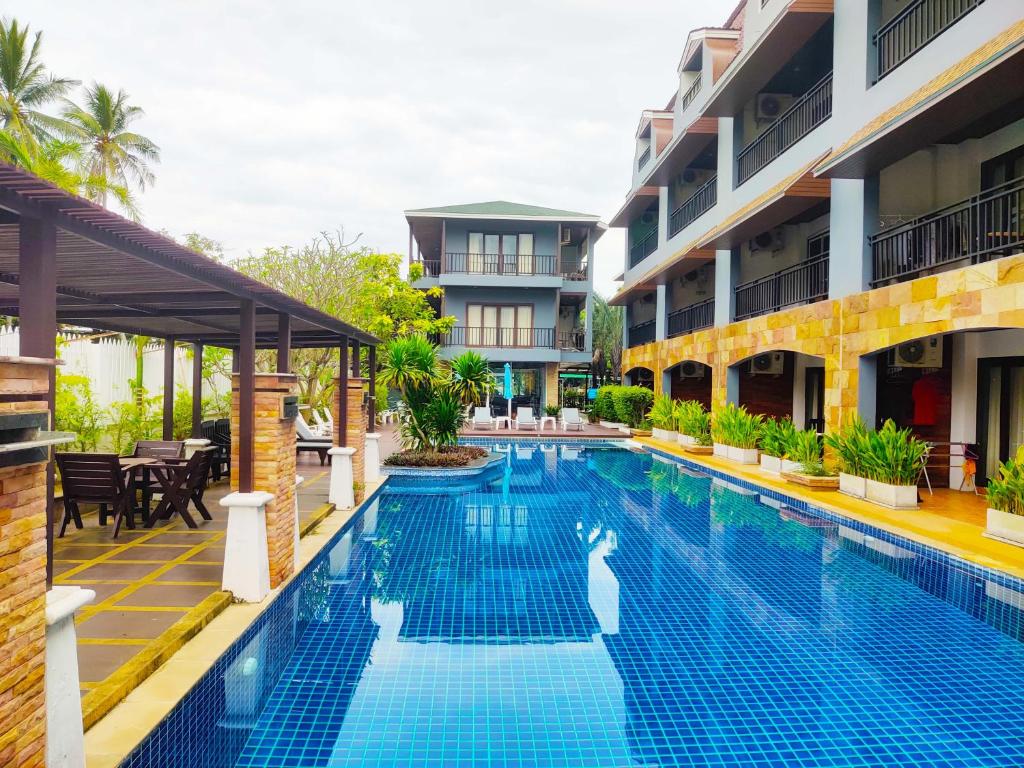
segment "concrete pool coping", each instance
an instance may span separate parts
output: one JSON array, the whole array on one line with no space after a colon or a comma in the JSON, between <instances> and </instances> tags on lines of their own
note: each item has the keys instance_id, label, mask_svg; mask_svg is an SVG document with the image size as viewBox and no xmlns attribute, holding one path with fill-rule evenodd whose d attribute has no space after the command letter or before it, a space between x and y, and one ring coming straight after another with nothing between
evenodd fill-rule
<instances>
[{"instance_id":1,"label":"concrete pool coping","mask_svg":"<svg viewBox=\"0 0 1024 768\"><path fill-rule=\"evenodd\" d=\"M85 734L86 768L114 768L128 756L209 670L216 661L274 601L276 597L354 516L373 501L375 492L386 482L382 480L368 488L365 501L352 510L338 510L330 506L305 526L308 530L299 543L299 567L289 579L271 592L267 599L258 604L229 603L181 644L176 651L90 729Z\"/></svg>"}]
</instances>

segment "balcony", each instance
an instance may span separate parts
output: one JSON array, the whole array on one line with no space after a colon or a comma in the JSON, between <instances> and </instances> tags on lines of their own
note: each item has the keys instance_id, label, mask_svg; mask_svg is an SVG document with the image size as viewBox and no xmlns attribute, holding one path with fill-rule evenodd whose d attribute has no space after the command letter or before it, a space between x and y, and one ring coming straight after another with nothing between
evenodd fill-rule
<instances>
[{"instance_id":1,"label":"balcony","mask_svg":"<svg viewBox=\"0 0 1024 768\"><path fill-rule=\"evenodd\" d=\"M588 278L588 266L586 262L576 259L561 259L560 272L561 276L564 280L577 281L586 281Z\"/></svg>"},{"instance_id":2,"label":"balcony","mask_svg":"<svg viewBox=\"0 0 1024 768\"><path fill-rule=\"evenodd\" d=\"M881 79L898 67L932 40L981 4L984 0L917 0L909 5L879 29L874 36L876 52L876 81Z\"/></svg>"},{"instance_id":3,"label":"balcony","mask_svg":"<svg viewBox=\"0 0 1024 768\"><path fill-rule=\"evenodd\" d=\"M439 276L441 269L441 259L424 259L413 259L411 264L418 264L422 266L423 272L423 277L431 278L435 278Z\"/></svg>"},{"instance_id":4,"label":"balcony","mask_svg":"<svg viewBox=\"0 0 1024 768\"><path fill-rule=\"evenodd\" d=\"M554 255L529 255L521 254L515 255L472 253L446 253L441 264L441 271L445 273L491 275L526 276L553 276L557 274L558 258Z\"/></svg>"},{"instance_id":5,"label":"balcony","mask_svg":"<svg viewBox=\"0 0 1024 768\"><path fill-rule=\"evenodd\" d=\"M651 158L651 148L648 146L642 153L638 159L637 164L637 171L641 170L649 161Z\"/></svg>"},{"instance_id":6,"label":"balcony","mask_svg":"<svg viewBox=\"0 0 1024 768\"><path fill-rule=\"evenodd\" d=\"M717 176L713 176L687 199L673 211L670 217L669 237L673 237L715 205L717 201Z\"/></svg>"},{"instance_id":7,"label":"balcony","mask_svg":"<svg viewBox=\"0 0 1024 768\"><path fill-rule=\"evenodd\" d=\"M701 90L702 80L701 73L698 73L697 77L682 97L680 104L680 113L684 112L688 106L692 103Z\"/></svg>"},{"instance_id":8,"label":"balcony","mask_svg":"<svg viewBox=\"0 0 1024 768\"><path fill-rule=\"evenodd\" d=\"M744 319L774 312L790 306L813 303L828 297L829 258L826 254L762 278L738 285L735 289L735 320L739 321Z\"/></svg>"},{"instance_id":9,"label":"balcony","mask_svg":"<svg viewBox=\"0 0 1024 768\"><path fill-rule=\"evenodd\" d=\"M656 321L652 319L629 327L628 340L628 345L630 348L653 342L656 336Z\"/></svg>"},{"instance_id":10,"label":"balcony","mask_svg":"<svg viewBox=\"0 0 1024 768\"><path fill-rule=\"evenodd\" d=\"M738 184L743 183L765 167L830 117L832 113L832 73L829 73L790 107L762 134L745 147L738 156Z\"/></svg>"},{"instance_id":11,"label":"balcony","mask_svg":"<svg viewBox=\"0 0 1024 768\"><path fill-rule=\"evenodd\" d=\"M658 231L656 226L654 229L638 242L631 247L630 252L630 268L634 267L650 255L656 251L658 244Z\"/></svg>"},{"instance_id":12,"label":"balcony","mask_svg":"<svg viewBox=\"0 0 1024 768\"><path fill-rule=\"evenodd\" d=\"M558 349L565 351L573 351L582 352L586 351L586 343L585 330L581 328L577 328L570 331L560 331L558 334Z\"/></svg>"},{"instance_id":13,"label":"balcony","mask_svg":"<svg viewBox=\"0 0 1024 768\"><path fill-rule=\"evenodd\" d=\"M492 327L471 327L457 326L441 336L439 341L442 346L453 346L487 348L538 348L555 349L556 329L551 327L500 328Z\"/></svg>"},{"instance_id":14,"label":"balcony","mask_svg":"<svg viewBox=\"0 0 1024 768\"><path fill-rule=\"evenodd\" d=\"M667 334L669 338L686 334L705 328L710 327L714 324L714 297L683 308L668 314L668 323Z\"/></svg>"},{"instance_id":15,"label":"balcony","mask_svg":"<svg viewBox=\"0 0 1024 768\"><path fill-rule=\"evenodd\" d=\"M1024 176L984 191L970 198L886 229L870 238L873 261L873 285L907 280L949 265L977 264L1024 250Z\"/></svg>"}]
</instances>

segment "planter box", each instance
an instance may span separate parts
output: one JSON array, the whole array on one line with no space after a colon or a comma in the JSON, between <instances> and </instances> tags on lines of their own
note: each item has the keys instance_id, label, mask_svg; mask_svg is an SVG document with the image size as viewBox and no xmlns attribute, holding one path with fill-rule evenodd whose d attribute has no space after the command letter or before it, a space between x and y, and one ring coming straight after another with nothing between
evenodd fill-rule
<instances>
[{"instance_id":1,"label":"planter box","mask_svg":"<svg viewBox=\"0 0 1024 768\"><path fill-rule=\"evenodd\" d=\"M683 450L687 453L695 455L711 455L713 451L712 446L703 446L695 443L693 444L688 444L683 446Z\"/></svg>"},{"instance_id":2,"label":"planter box","mask_svg":"<svg viewBox=\"0 0 1024 768\"><path fill-rule=\"evenodd\" d=\"M851 497L861 499L866 498L866 488L867 480L858 476L842 473L840 473L838 487L840 492Z\"/></svg>"},{"instance_id":3,"label":"planter box","mask_svg":"<svg viewBox=\"0 0 1024 768\"><path fill-rule=\"evenodd\" d=\"M759 451L756 448L750 449L741 448L733 446L727 446L728 454L728 458L735 462L746 465L754 465L758 464Z\"/></svg>"},{"instance_id":4,"label":"planter box","mask_svg":"<svg viewBox=\"0 0 1024 768\"><path fill-rule=\"evenodd\" d=\"M784 459L761 454L760 459L760 466L763 471L776 475L789 472L798 472L801 466L799 463Z\"/></svg>"},{"instance_id":5,"label":"planter box","mask_svg":"<svg viewBox=\"0 0 1024 768\"><path fill-rule=\"evenodd\" d=\"M786 481L809 488L819 490L838 490L840 481L839 478L834 476L822 476L808 475L798 471L784 471L780 474Z\"/></svg>"},{"instance_id":6,"label":"planter box","mask_svg":"<svg viewBox=\"0 0 1024 768\"><path fill-rule=\"evenodd\" d=\"M621 429L626 426L625 424L616 422L602 420L598 423L603 427L616 430Z\"/></svg>"},{"instance_id":7,"label":"planter box","mask_svg":"<svg viewBox=\"0 0 1024 768\"><path fill-rule=\"evenodd\" d=\"M685 447L686 446L697 445L697 438L680 433L677 436L677 440L678 444Z\"/></svg>"},{"instance_id":8,"label":"planter box","mask_svg":"<svg viewBox=\"0 0 1024 768\"><path fill-rule=\"evenodd\" d=\"M918 489L916 485L901 486L893 485L872 480L867 480L866 489L866 499L870 502L894 509L916 509L918 505Z\"/></svg>"},{"instance_id":9,"label":"planter box","mask_svg":"<svg viewBox=\"0 0 1024 768\"><path fill-rule=\"evenodd\" d=\"M673 430L669 430L658 428L652 428L652 436L656 439L668 442L676 442L678 433Z\"/></svg>"},{"instance_id":10,"label":"planter box","mask_svg":"<svg viewBox=\"0 0 1024 768\"><path fill-rule=\"evenodd\" d=\"M989 508L987 512L987 523L984 535L989 538L1024 547L1024 516L1009 513Z\"/></svg>"},{"instance_id":11,"label":"planter box","mask_svg":"<svg viewBox=\"0 0 1024 768\"><path fill-rule=\"evenodd\" d=\"M716 457L726 459L728 458L729 447L724 444L719 443L715 442L713 445L713 455Z\"/></svg>"}]
</instances>

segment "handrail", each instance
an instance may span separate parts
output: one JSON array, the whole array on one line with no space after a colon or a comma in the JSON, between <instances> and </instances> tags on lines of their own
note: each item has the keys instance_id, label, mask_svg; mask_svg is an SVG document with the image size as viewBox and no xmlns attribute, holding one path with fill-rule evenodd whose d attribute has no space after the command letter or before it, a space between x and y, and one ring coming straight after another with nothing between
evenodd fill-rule
<instances>
[{"instance_id":1,"label":"handrail","mask_svg":"<svg viewBox=\"0 0 1024 768\"><path fill-rule=\"evenodd\" d=\"M1024 247L1024 176L990 188L968 198L883 230L869 238L873 262L873 285L912 278L936 268L964 261L976 264L1007 255Z\"/></svg>"},{"instance_id":2,"label":"handrail","mask_svg":"<svg viewBox=\"0 0 1024 768\"><path fill-rule=\"evenodd\" d=\"M714 175L673 211L670 217L669 237L673 237L711 208L717 203L717 175Z\"/></svg>"},{"instance_id":3,"label":"handrail","mask_svg":"<svg viewBox=\"0 0 1024 768\"><path fill-rule=\"evenodd\" d=\"M528 254L466 253L458 252L447 252L440 271L447 273L479 274L488 275L510 275L529 276L534 275L547 276L556 274L557 260L556 255Z\"/></svg>"},{"instance_id":4,"label":"handrail","mask_svg":"<svg viewBox=\"0 0 1024 768\"><path fill-rule=\"evenodd\" d=\"M656 332L656 320L652 319L629 327L628 338L628 346L633 347L652 342L655 340Z\"/></svg>"},{"instance_id":5,"label":"handrail","mask_svg":"<svg viewBox=\"0 0 1024 768\"><path fill-rule=\"evenodd\" d=\"M442 346L450 346L516 348L555 348L555 339L556 329L552 327L519 327L505 328L470 326L456 326L440 338Z\"/></svg>"},{"instance_id":6,"label":"handrail","mask_svg":"<svg viewBox=\"0 0 1024 768\"><path fill-rule=\"evenodd\" d=\"M714 322L714 297L687 306L668 314L667 319L668 323L667 334L670 338L712 326Z\"/></svg>"},{"instance_id":7,"label":"handrail","mask_svg":"<svg viewBox=\"0 0 1024 768\"><path fill-rule=\"evenodd\" d=\"M680 103L680 112L684 111L690 105L701 90L702 86L702 73L698 72L697 78L690 86L683 96Z\"/></svg>"},{"instance_id":8,"label":"handrail","mask_svg":"<svg viewBox=\"0 0 1024 768\"><path fill-rule=\"evenodd\" d=\"M632 246L630 252L630 268L634 267L657 250L658 238L658 229L657 226L642 239Z\"/></svg>"},{"instance_id":9,"label":"handrail","mask_svg":"<svg viewBox=\"0 0 1024 768\"><path fill-rule=\"evenodd\" d=\"M828 297L829 256L825 254L781 270L773 274L737 285L735 289L735 320L740 320L777 311L788 306L810 303Z\"/></svg>"},{"instance_id":10,"label":"handrail","mask_svg":"<svg viewBox=\"0 0 1024 768\"><path fill-rule=\"evenodd\" d=\"M828 119L832 113L832 85L833 75L831 71L802 96L763 133L750 142L737 156L739 184L743 183Z\"/></svg>"},{"instance_id":11,"label":"handrail","mask_svg":"<svg viewBox=\"0 0 1024 768\"><path fill-rule=\"evenodd\" d=\"M560 331L558 335L558 348L562 350L585 352L585 329L581 328L577 328L570 331Z\"/></svg>"},{"instance_id":12,"label":"handrail","mask_svg":"<svg viewBox=\"0 0 1024 768\"><path fill-rule=\"evenodd\" d=\"M420 264L423 269L423 277L438 277L441 270L441 259L417 258L413 258L410 263L413 264Z\"/></svg>"},{"instance_id":13,"label":"handrail","mask_svg":"<svg viewBox=\"0 0 1024 768\"><path fill-rule=\"evenodd\" d=\"M873 38L876 49L876 81L881 79L898 67L935 38L981 4L985 0L915 0L878 29Z\"/></svg>"}]
</instances>

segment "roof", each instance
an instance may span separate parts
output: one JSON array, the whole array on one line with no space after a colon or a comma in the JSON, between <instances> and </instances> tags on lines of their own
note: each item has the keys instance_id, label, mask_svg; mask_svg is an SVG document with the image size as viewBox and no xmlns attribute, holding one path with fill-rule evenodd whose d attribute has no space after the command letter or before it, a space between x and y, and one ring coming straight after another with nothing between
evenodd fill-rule
<instances>
[{"instance_id":1,"label":"roof","mask_svg":"<svg viewBox=\"0 0 1024 768\"><path fill-rule=\"evenodd\" d=\"M59 188L19 168L0 162L0 314L19 315L20 222L24 218L49 221L57 228L56 257L57 309L59 322L112 331L196 341L228 347L237 346L241 329L240 300L251 300L255 304L257 345L270 346L276 342L279 315L290 316L293 346L334 346L342 336L376 346L376 337L213 260L98 205Z\"/></svg>"},{"instance_id":2,"label":"roof","mask_svg":"<svg viewBox=\"0 0 1024 768\"><path fill-rule=\"evenodd\" d=\"M513 219L543 219L589 221L599 223L600 217L596 215L505 201L489 201L485 202L407 210L404 212L407 218L433 217L500 218Z\"/></svg>"}]
</instances>

